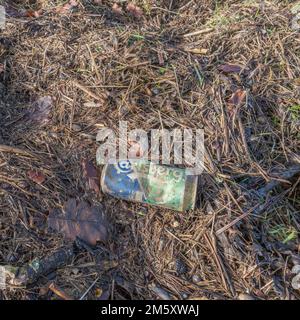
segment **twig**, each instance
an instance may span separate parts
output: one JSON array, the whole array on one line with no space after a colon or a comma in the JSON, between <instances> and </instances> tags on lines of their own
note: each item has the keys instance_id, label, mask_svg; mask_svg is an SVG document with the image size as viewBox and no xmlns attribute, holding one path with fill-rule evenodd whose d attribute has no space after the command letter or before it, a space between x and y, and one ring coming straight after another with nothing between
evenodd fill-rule
<instances>
[{"instance_id":1,"label":"twig","mask_svg":"<svg viewBox=\"0 0 300 320\"><path fill-rule=\"evenodd\" d=\"M70 296L60 288L58 286L57 287L53 281L49 286L49 290L50 290L58 296L64 300L75 300L74 298Z\"/></svg>"},{"instance_id":2,"label":"twig","mask_svg":"<svg viewBox=\"0 0 300 320\"><path fill-rule=\"evenodd\" d=\"M205 29L204 29L196 31L183 35L183 37L189 37L199 35L206 33L208 33L214 30L213 28L207 28Z\"/></svg>"},{"instance_id":3,"label":"twig","mask_svg":"<svg viewBox=\"0 0 300 320\"><path fill-rule=\"evenodd\" d=\"M216 236L220 235L222 233L228 229L233 226L241 220L243 219L255 211L255 210L259 205L258 203L255 207L250 210L247 211L242 214L231 222L225 226L216 231Z\"/></svg>"},{"instance_id":4,"label":"twig","mask_svg":"<svg viewBox=\"0 0 300 320\"><path fill-rule=\"evenodd\" d=\"M4 152L20 154L29 156L34 157L29 151L18 148L5 145L0 145L0 152Z\"/></svg>"},{"instance_id":5,"label":"twig","mask_svg":"<svg viewBox=\"0 0 300 320\"><path fill-rule=\"evenodd\" d=\"M81 297L79 300L83 300L90 291L94 286L99 279L99 277L97 278L96 279L86 291Z\"/></svg>"},{"instance_id":6,"label":"twig","mask_svg":"<svg viewBox=\"0 0 300 320\"><path fill-rule=\"evenodd\" d=\"M74 81L75 82L73 82L75 86L84 92L88 95L96 100L103 102L104 100L104 99L91 91L79 83Z\"/></svg>"},{"instance_id":7,"label":"twig","mask_svg":"<svg viewBox=\"0 0 300 320\"><path fill-rule=\"evenodd\" d=\"M13 285L22 286L36 282L41 276L45 276L57 269L68 263L72 258L74 254L73 246L65 248L61 248L49 256L42 259L38 259L34 260L26 266L18 268L14 268L10 266L5 266L5 268L10 275L11 279L9 282Z\"/></svg>"},{"instance_id":8,"label":"twig","mask_svg":"<svg viewBox=\"0 0 300 320\"><path fill-rule=\"evenodd\" d=\"M212 235L212 239L210 239L209 235L206 233L204 236L211 250L221 274L221 277L223 281L225 288L229 289L233 297L236 294L234 286L223 262L219 254L217 247L216 239L214 235Z\"/></svg>"}]
</instances>

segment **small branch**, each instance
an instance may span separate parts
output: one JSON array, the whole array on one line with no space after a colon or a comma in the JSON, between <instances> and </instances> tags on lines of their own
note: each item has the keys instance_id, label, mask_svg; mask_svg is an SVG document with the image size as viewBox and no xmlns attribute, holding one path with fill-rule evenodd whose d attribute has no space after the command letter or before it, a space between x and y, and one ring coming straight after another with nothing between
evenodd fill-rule
<instances>
[{"instance_id":1,"label":"small branch","mask_svg":"<svg viewBox=\"0 0 300 320\"><path fill-rule=\"evenodd\" d=\"M74 256L74 251L73 246L65 248L61 248L49 256L42 259L36 259L27 265L17 268L10 266L4 266L6 272L9 278L8 283L17 286L26 286L27 284L31 284L37 281L41 276L45 276L68 263Z\"/></svg>"},{"instance_id":2,"label":"small branch","mask_svg":"<svg viewBox=\"0 0 300 320\"><path fill-rule=\"evenodd\" d=\"M14 153L17 154L26 155L32 157L34 157L30 152L25 150L14 147L9 146L5 145L0 145L0 152Z\"/></svg>"},{"instance_id":3,"label":"small branch","mask_svg":"<svg viewBox=\"0 0 300 320\"><path fill-rule=\"evenodd\" d=\"M69 295L63 290L57 286L53 281L49 286L49 290L50 290L55 294L64 300L75 300L74 298Z\"/></svg>"}]
</instances>

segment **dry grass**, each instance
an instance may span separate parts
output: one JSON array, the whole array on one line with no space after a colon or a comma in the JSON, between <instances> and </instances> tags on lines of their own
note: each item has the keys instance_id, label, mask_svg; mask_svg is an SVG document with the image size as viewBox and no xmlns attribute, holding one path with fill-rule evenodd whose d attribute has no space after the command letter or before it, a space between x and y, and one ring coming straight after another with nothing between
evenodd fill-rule
<instances>
[{"instance_id":1,"label":"dry grass","mask_svg":"<svg viewBox=\"0 0 300 320\"><path fill-rule=\"evenodd\" d=\"M57 285L75 298L80 298L89 286L98 278L94 288L86 295L90 299L96 299L96 288L108 290L111 298L151 299L157 297L150 288L152 283L167 290L174 298L218 299L233 299L246 292L260 299L299 299L299 294L290 286L292 261L299 260L299 177L281 185L264 199L254 193L292 164L299 163L299 113L297 108L300 104L300 49L299 32L290 29L292 1L265 1L263 7L260 1L166 1L137 0L144 13L140 21L127 15L119 16L111 11L113 1L104 1L98 5L82 0L77 10L66 17L49 11L63 1L9 1L23 8L44 9L46 13L37 18L9 18L5 30L1 33L0 61L6 68L1 75L0 144L20 149L0 149L0 263L20 266L37 257L41 257L66 244L60 237L44 231L41 223L51 208L60 207L70 197L103 203L110 217L112 228L112 240L104 252L99 245L94 255L89 252L80 252L71 264L33 285L26 288L10 288L0 293L3 299L51 299L51 292L42 298L39 289L52 277ZM149 128L204 127L206 140L206 172L202 175L199 192L198 209L182 214L166 210L120 201L103 194L97 195L85 191L80 164L83 158L94 159L97 146L94 139L100 126L117 129L118 120L127 120L130 128ZM34 100L43 96L53 96L54 105L50 123L43 127L26 121L26 113ZM47 178L44 184L38 185L29 180L26 173L32 169L41 170ZM229 105L228 100L237 89L246 90L246 100L236 106ZM242 66L242 73L222 73L217 67L226 63ZM176 261L186 265L187 273L176 272ZM206 49L206 54L193 54L193 49ZM87 103L96 103L96 107L90 107ZM285 241L292 231L291 241ZM246 212L244 219L237 219ZM188 35L196 31L198 35Z\"/></svg>"}]
</instances>

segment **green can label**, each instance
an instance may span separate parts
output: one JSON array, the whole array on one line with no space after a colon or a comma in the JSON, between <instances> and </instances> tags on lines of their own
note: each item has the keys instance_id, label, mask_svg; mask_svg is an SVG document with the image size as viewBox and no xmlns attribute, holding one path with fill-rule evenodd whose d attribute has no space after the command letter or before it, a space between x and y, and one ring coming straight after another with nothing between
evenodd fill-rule
<instances>
[{"instance_id":1,"label":"green can label","mask_svg":"<svg viewBox=\"0 0 300 320\"><path fill-rule=\"evenodd\" d=\"M127 200L140 202L163 207L179 211L194 209L197 187L197 183L198 177L193 175L188 175L185 169L171 167L140 160L132 163L129 160L121 161L116 164L109 164L105 166L102 173L101 184L103 191L116 197Z\"/></svg>"}]
</instances>

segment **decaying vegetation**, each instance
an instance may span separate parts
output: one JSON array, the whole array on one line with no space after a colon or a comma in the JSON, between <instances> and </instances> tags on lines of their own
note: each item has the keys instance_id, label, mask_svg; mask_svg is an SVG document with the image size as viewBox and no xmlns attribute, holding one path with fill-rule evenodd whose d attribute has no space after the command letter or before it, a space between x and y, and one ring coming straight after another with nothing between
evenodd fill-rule
<instances>
[{"instance_id":1,"label":"decaying vegetation","mask_svg":"<svg viewBox=\"0 0 300 320\"><path fill-rule=\"evenodd\" d=\"M223 1L165 0L114 1L106 0L50 1L42 0L14 1L5 1L8 17L0 39L0 264L20 268L38 260L41 264L55 252L72 247L72 241L48 228L48 217L52 210L61 210L70 199L103 206L110 225L105 227L110 240L94 246L77 237L69 260L33 281L17 286L12 280L0 294L1 299L165 299L299 299L299 291L291 284L295 276L292 271L300 262L299 248L300 170L299 142L300 116L300 31L292 28L293 14L291 9L298 1ZM201 175L197 209L183 214L158 208L121 201L102 194L96 181L101 169L94 170L97 131L104 126L117 130L118 120L126 120L131 128L204 128L206 145L205 173Z\"/></svg>"}]
</instances>

